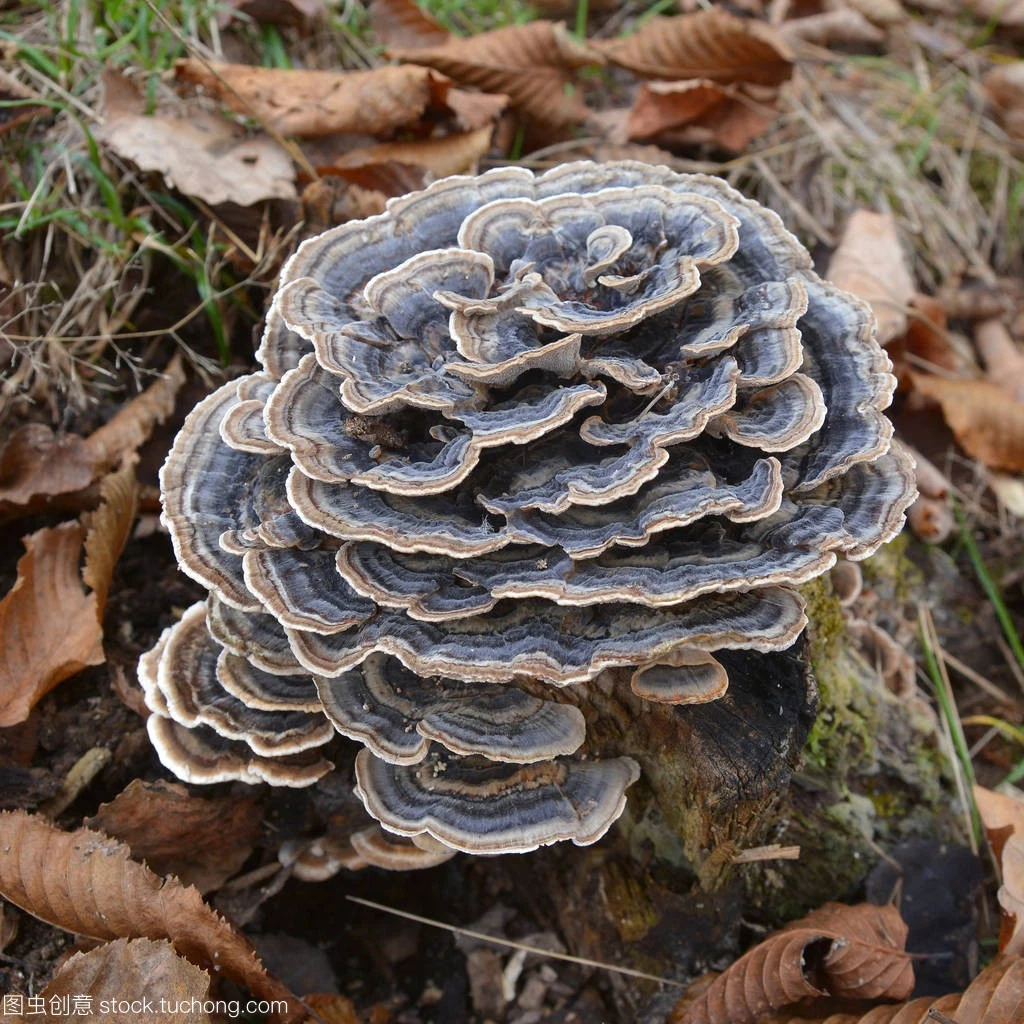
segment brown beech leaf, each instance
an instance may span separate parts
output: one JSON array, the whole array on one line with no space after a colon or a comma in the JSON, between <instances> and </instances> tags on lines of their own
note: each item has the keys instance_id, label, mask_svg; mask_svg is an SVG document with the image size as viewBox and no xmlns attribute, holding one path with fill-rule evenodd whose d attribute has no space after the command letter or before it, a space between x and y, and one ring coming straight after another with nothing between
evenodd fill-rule
<instances>
[{"instance_id":1,"label":"brown beech leaf","mask_svg":"<svg viewBox=\"0 0 1024 1024\"><path fill-rule=\"evenodd\" d=\"M184 106L169 112L146 114L144 100L127 79L117 71L109 70L103 73L105 122L95 133L107 148L145 171L159 173L170 187L214 205L231 202L245 207L269 199L291 199L296 196L291 156L275 141L265 136L249 136L236 125L207 111Z\"/></svg>"},{"instance_id":2,"label":"brown beech leaf","mask_svg":"<svg viewBox=\"0 0 1024 1024\"><path fill-rule=\"evenodd\" d=\"M1024 403L1016 401L997 385L985 380L949 380L939 377L913 374L914 389L939 403L946 421L962 448L970 455L992 469L1010 472L1024 472Z\"/></svg>"},{"instance_id":3,"label":"brown beech leaf","mask_svg":"<svg viewBox=\"0 0 1024 1024\"><path fill-rule=\"evenodd\" d=\"M25 1018L39 1024L64 1024L69 1021L129 1020L143 1020L148 1024L209 1024L209 1014L202 1008L208 997L210 978L205 971L177 955L170 943L142 938L133 940L119 939L85 953L77 953L64 964L42 992L48 1010L44 1015ZM101 1005L130 1007L128 1012L102 1014ZM92 1013L82 1013L85 1004L91 1007Z\"/></svg>"},{"instance_id":4,"label":"brown beech leaf","mask_svg":"<svg viewBox=\"0 0 1024 1024\"><path fill-rule=\"evenodd\" d=\"M849 1012L831 1013L826 1009L820 1009L820 1015L812 1016L805 1013L795 1016L785 1012L766 1015L758 1019L758 1024L939 1024L943 1021L951 1021L957 1024L1013 1024L1024 1019L1024 960L1016 957L1000 957L977 976L962 994L953 993L936 998L925 996L906 1002L877 1006L861 1015Z\"/></svg>"},{"instance_id":5,"label":"brown beech leaf","mask_svg":"<svg viewBox=\"0 0 1024 1024\"><path fill-rule=\"evenodd\" d=\"M447 84L427 69L410 65L380 67L367 71L331 71L269 68L227 63L213 63L187 58L176 61L175 72L178 81L201 86L235 112L250 116L283 135L316 136L344 132L380 135L417 124L426 110L443 102Z\"/></svg>"},{"instance_id":6,"label":"brown beech leaf","mask_svg":"<svg viewBox=\"0 0 1024 1024\"><path fill-rule=\"evenodd\" d=\"M0 514L21 510L29 513L43 509L56 498L80 492L91 484L95 472L91 454L82 437L72 434L58 438L49 427L38 423L28 423L15 430L0 450Z\"/></svg>"},{"instance_id":7,"label":"brown beech leaf","mask_svg":"<svg viewBox=\"0 0 1024 1024\"><path fill-rule=\"evenodd\" d=\"M94 816L86 821L87 825L127 844L134 859L145 861L157 874L173 874L187 885L193 885L203 893L217 888L242 867L260 833L261 807L248 797L201 797L191 795L184 786L163 781L147 782L135 779L112 801L102 805Z\"/></svg>"},{"instance_id":8,"label":"brown beech leaf","mask_svg":"<svg viewBox=\"0 0 1024 1024\"><path fill-rule=\"evenodd\" d=\"M386 46L407 49L442 45L450 39L451 35L445 28L427 14L412 0L371 0L368 10L372 30L377 40Z\"/></svg>"},{"instance_id":9,"label":"brown beech leaf","mask_svg":"<svg viewBox=\"0 0 1024 1024\"><path fill-rule=\"evenodd\" d=\"M184 378L182 358L176 353L161 376L143 392L123 405L110 421L87 438L72 434L59 438L44 424L26 424L14 432L0 451L0 515L31 514L48 508L65 507L78 501L77 508L90 496L95 501L94 493L82 494L99 475L116 465L148 439L154 427L170 415Z\"/></svg>"},{"instance_id":10,"label":"brown beech leaf","mask_svg":"<svg viewBox=\"0 0 1024 1024\"><path fill-rule=\"evenodd\" d=\"M677 142L711 142L720 147L736 152L743 150L751 140L764 131L776 117L775 91L761 88L763 95L754 94L759 87L724 85L705 79L676 82L655 82L641 85L629 115L627 134L630 141L652 141L670 144Z\"/></svg>"},{"instance_id":11,"label":"brown beech leaf","mask_svg":"<svg viewBox=\"0 0 1024 1024\"><path fill-rule=\"evenodd\" d=\"M641 77L668 80L705 79L721 83L743 83L773 86L788 80L792 72L792 53L780 34L762 21L738 18L719 10L709 10L665 18L652 18L631 36L602 43L600 49L612 62L628 69Z\"/></svg>"},{"instance_id":12,"label":"brown beech leaf","mask_svg":"<svg viewBox=\"0 0 1024 1024\"><path fill-rule=\"evenodd\" d=\"M993 853L1001 868L1002 883L997 898L1004 913L1000 931L1000 952L1019 956L1024 950L1024 800L974 785L973 796Z\"/></svg>"},{"instance_id":13,"label":"brown beech leaf","mask_svg":"<svg viewBox=\"0 0 1024 1024\"><path fill-rule=\"evenodd\" d=\"M575 123L585 119L587 110L577 91L573 91L569 73L571 69L603 61L598 53L573 41L563 25L538 19L527 24L504 28L463 39L451 39L442 45L422 48L393 48L388 52L394 58L428 66L443 73L460 85L475 87L486 92L505 94L520 112L544 124L559 126Z\"/></svg>"},{"instance_id":14,"label":"brown beech leaf","mask_svg":"<svg viewBox=\"0 0 1024 1024\"><path fill-rule=\"evenodd\" d=\"M853 906L829 903L762 941L713 981L695 1001L681 1000L669 1018L670 1024L748 1024L769 1010L776 1010L806 998L828 995L844 998L891 999L905 998L913 989L913 969L905 947L907 928L895 907L864 904Z\"/></svg>"},{"instance_id":15,"label":"brown beech leaf","mask_svg":"<svg viewBox=\"0 0 1024 1024\"><path fill-rule=\"evenodd\" d=\"M1024 352L1015 342L1005 324L998 317L979 321L974 326L974 338L976 347L983 360L988 379L1018 401L1024 402Z\"/></svg>"},{"instance_id":16,"label":"brown beech leaf","mask_svg":"<svg viewBox=\"0 0 1024 1024\"><path fill-rule=\"evenodd\" d=\"M138 490L135 472L135 456L125 459L120 469L104 477L100 484L101 503L98 508L83 515L82 521L87 531L84 544L85 552L85 564L82 571L83 582L94 591L97 599L97 614L101 621L116 563L128 539L135 517L137 506Z\"/></svg>"},{"instance_id":17,"label":"brown beech leaf","mask_svg":"<svg viewBox=\"0 0 1024 1024\"><path fill-rule=\"evenodd\" d=\"M37 701L59 683L90 665L104 662L98 595L84 591L78 567L86 531L79 522L68 522L57 527L42 529L22 539L27 553L18 561L16 582L0 602L0 704L0 728L24 721Z\"/></svg>"},{"instance_id":18,"label":"brown beech leaf","mask_svg":"<svg viewBox=\"0 0 1024 1024\"><path fill-rule=\"evenodd\" d=\"M884 345L905 333L907 326L907 306L915 291L912 277L905 261L894 219L891 215L858 209L850 217L838 246L832 256L825 276L837 286L858 296L870 305L878 323L877 335L880 343Z\"/></svg>"},{"instance_id":19,"label":"brown beech leaf","mask_svg":"<svg viewBox=\"0 0 1024 1024\"><path fill-rule=\"evenodd\" d=\"M861 13L849 8L841 7L784 22L779 28L780 34L789 42L795 45L802 41L825 47L834 44L879 44L885 41L885 32Z\"/></svg>"},{"instance_id":20,"label":"brown beech leaf","mask_svg":"<svg viewBox=\"0 0 1024 1024\"><path fill-rule=\"evenodd\" d=\"M357 182L367 188L377 188L387 194L402 194L391 192L383 181L374 177L372 169L383 165L398 164L421 169L436 178L475 171L479 160L487 151L490 145L492 130L489 126L474 131L433 139L386 143L351 151L329 165L316 167L320 175L337 175L351 180L345 171L358 168L364 171Z\"/></svg>"},{"instance_id":21,"label":"brown beech leaf","mask_svg":"<svg viewBox=\"0 0 1024 1024\"><path fill-rule=\"evenodd\" d=\"M241 983L261 999L283 1000L288 1008L282 1019L298 1020L304 1012L282 983L268 975L248 941L203 901L199 891L172 878L163 878L130 859L128 847L87 828L65 833L41 817L20 811L0 813L0 895L30 914L67 931L98 939L137 938L168 939L181 956Z\"/></svg>"}]
</instances>

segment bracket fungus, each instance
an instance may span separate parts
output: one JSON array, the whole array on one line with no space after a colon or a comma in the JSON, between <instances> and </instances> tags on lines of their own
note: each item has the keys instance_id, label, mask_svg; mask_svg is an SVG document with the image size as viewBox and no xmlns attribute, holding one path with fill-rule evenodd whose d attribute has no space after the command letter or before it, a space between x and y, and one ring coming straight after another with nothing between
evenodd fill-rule
<instances>
[{"instance_id":1,"label":"bracket fungus","mask_svg":"<svg viewBox=\"0 0 1024 1024\"><path fill-rule=\"evenodd\" d=\"M185 780L310 785L332 768L323 751L336 732L363 745L355 760L356 792L377 823L344 850L305 850L306 874L367 863L404 867L438 862L451 852L521 852L563 840L594 843L621 813L638 765L589 747L579 694L606 672L644 699L671 705L714 701L729 685L719 651L773 652L791 646L807 623L798 586L830 569L838 555L863 559L899 531L914 491L912 460L896 445L885 414L895 383L866 305L816 276L808 254L774 214L714 178L626 162L568 164L538 176L518 167L447 179L389 203L385 213L309 238L286 265L257 356L263 369L217 389L188 416L161 473L165 518L181 568L210 591L141 662L151 736L165 764Z\"/></svg>"}]
</instances>

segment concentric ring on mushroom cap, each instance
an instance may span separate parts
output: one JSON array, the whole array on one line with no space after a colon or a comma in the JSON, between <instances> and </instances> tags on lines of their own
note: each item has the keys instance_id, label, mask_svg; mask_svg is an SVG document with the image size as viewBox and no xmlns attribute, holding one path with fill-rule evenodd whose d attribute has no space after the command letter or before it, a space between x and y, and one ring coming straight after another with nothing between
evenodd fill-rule
<instances>
[{"instance_id":1,"label":"concentric ring on mushroom cap","mask_svg":"<svg viewBox=\"0 0 1024 1024\"><path fill-rule=\"evenodd\" d=\"M619 669L640 697L668 703L697 703L726 692L725 649L772 651L791 645L806 623L795 586L829 569L838 555L863 559L898 531L914 492L912 465L884 415L895 383L866 305L817 278L806 251L775 215L714 178L627 162L565 165L536 177L521 167L444 180L390 203L384 213L307 239L285 267L257 356L264 369L218 390L191 413L162 471L166 521L182 568L210 590L206 611L193 610L140 666L160 755L178 774L214 779L219 748L228 743L226 778L285 777L253 750L273 747L267 724L323 708L339 732L367 744L356 760L360 797L385 828L425 845L478 852L522 851L562 840L594 842L618 815L637 768L630 759L573 758L584 739L580 712L538 694ZM202 678L178 694L157 684L168 651L196 667ZM431 859L375 847L367 832L366 857L345 853L350 863ZM251 747L211 730L241 735L242 705L253 709ZM186 764L188 723L194 723L195 771Z\"/></svg>"}]
</instances>

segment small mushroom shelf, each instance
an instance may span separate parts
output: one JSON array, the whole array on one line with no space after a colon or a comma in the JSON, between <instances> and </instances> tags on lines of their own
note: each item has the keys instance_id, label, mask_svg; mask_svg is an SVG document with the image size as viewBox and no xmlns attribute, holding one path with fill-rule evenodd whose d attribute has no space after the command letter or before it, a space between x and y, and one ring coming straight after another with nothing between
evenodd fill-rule
<instances>
[{"instance_id":1,"label":"small mushroom shelf","mask_svg":"<svg viewBox=\"0 0 1024 1024\"><path fill-rule=\"evenodd\" d=\"M260 371L222 386L191 412L161 472L165 519L181 568L209 590L141 661L151 737L164 763L186 781L309 786L333 768L320 751L338 732L364 745L355 762L357 794L383 829L358 841L364 862L435 863L449 852L523 852L558 841L594 843L620 814L639 770L634 760L589 749L583 714L567 696L613 669L643 698L674 705L714 700L729 684L717 650L777 651L791 645L807 623L797 586L830 569L839 554L862 559L899 531L914 491L912 460L892 442L886 409L895 383L866 305L818 278L804 249L773 213L712 178L625 162L568 164L539 176L518 167L444 180L390 203L385 213L308 239L285 267L259 352Z\"/></svg>"}]
</instances>

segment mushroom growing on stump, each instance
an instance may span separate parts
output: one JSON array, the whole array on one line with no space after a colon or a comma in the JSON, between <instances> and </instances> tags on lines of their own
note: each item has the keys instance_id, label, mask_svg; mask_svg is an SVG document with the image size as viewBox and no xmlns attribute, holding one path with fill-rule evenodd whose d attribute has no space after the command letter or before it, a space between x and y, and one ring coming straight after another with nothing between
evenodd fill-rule
<instances>
[{"instance_id":1,"label":"mushroom growing on stump","mask_svg":"<svg viewBox=\"0 0 1024 1024\"><path fill-rule=\"evenodd\" d=\"M610 686L663 707L713 701L726 693L732 663L792 646L807 622L798 587L845 557L864 558L900 530L914 489L911 459L893 444L885 414L895 383L866 305L818 278L804 249L774 214L714 179L635 163L572 163L538 176L518 167L439 181L365 221L348 223L306 241L285 268L258 354L263 370L223 386L191 412L162 470L164 514L181 568L211 592L163 637L141 665L153 739L166 766L186 780L310 785L330 769L321 751L335 731L364 745L355 760L356 792L386 832L361 833L349 862L435 863L444 848L477 853L523 852L563 840L593 844L622 812L643 743L607 752L594 742ZM345 856L316 851L308 871Z\"/></svg>"}]
</instances>

